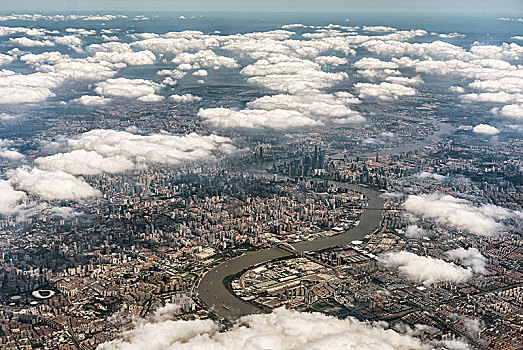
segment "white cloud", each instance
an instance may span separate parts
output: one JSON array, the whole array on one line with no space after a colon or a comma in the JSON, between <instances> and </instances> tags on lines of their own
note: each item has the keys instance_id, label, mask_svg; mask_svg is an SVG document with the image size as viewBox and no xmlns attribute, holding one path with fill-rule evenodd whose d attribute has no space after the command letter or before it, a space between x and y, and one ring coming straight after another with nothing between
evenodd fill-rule
<instances>
[{"instance_id":1,"label":"white cloud","mask_svg":"<svg viewBox=\"0 0 523 350\"><path fill-rule=\"evenodd\" d=\"M208 76L208 72L205 70L201 69L196 71L191 75L199 77L204 77Z\"/></svg>"},{"instance_id":2,"label":"white cloud","mask_svg":"<svg viewBox=\"0 0 523 350\"><path fill-rule=\"evenodd\" d=\"M144 51L132 52L96 52L93 59L100 61L104 61L113 63L117 63L121 62L130 65L149 65L154 64L156 60L156 56L151 51L145 50Z\"/></svg>"},{"instance_id":3,"label":"white cloud","mask_svg":"<svg viewBox=\"0 0 523 350\"><path fill-rule=\"evenodd\" d=\"M333 95L317 93L294 95L281 95L265 96L248 103L247 107L251 109L261 109L269 111L281 109L282 110L297 111L310 118L320 120L323 122L329 122L341 124L350 123L360 123L366 120L357 112L350 109L347 105L360 102L352 95L344 92Z\"/></svg>"},{"instance_id":4,"label":"white cloud","mask_svg":"<svg viewBox=\"0 0 523 350\"><path fill-rule=\"evenodd\" d=\"M396 28L384 26L363 26L362 30L366 31L375 32L393 32L397 30Z\"/></svg>"},{"instance_id":5,"label":"white cloud","mask_svg":"<svg viewBox=\"0 0 523 350\"><path fill-rule=\"evenodd\" d=\"M399 271L410 279L417 282L421 282L426 285L431 285L440 282L462 282L470 279L472 275L471 271L462 268L452 263L449 263L442 260L430 257L423 257L409 252L402 251L398 252L391 252L383 254L379 257L379 261L389 267L397 267Z\"/></svg>"},{"instance_id":6,"label":"white cloud","mask_svg":"<svg viewBox=\"0 0 523 350\"><path fill-rule=\"evenodd\" d=\"M21 167L7 172L8 177L11 182L16 188L38 196L43 199L48 200L60 200L75 199L95 196L100 193L83 180L65 172L61 171L48 171L35 168Z\"/></svg>"},{"instance_id":7,"label":"white cloud","mask_svg":"<svg viewBox=\"0 0 523 350\"><path fill-rule=\"evenodd\" d=\"M95 92L103 96L115 97L138 98L149 95L153 95L160 89L160 85L151 81L142 79L137 79L117 78L115 79L109 79L106 81L98 83Z\"/></svg>"},{"instance_id":8,"label":"white cloud","mask_svg":"<svg viewBox=\"0 0 523 350\"><path fill-rule=\"evenodd\" d=\"M485 124L478 124L473 128L473 132L476 133L488 135L495 135L499 133L499 130L495 127Z\"/></svg>"},{"instance_id":9,"label":"white cloud","mask_svg":"<svg viewBox=\"0 0 523 350\"><path fill-rule=\"evenodd\" d=\"M95 35L97 34L96 30L89 30L82 28L67 28L66 27L65 32L70 33L72 33L84 36L88 36Z\"/></svg>"},{"instance_id":10,"label":"white cloud","mask_svg":"<svg viewBox=\"0 0 523 350\"><path fill-rule=\"evenodd\" d=\"M160 37L156 34L150 35L142 35L145 39L133 43L133 46L139 47L143 49L155 52L178 54L185 52L203 50L219 46L219 40L215 37L204 35L200 32L196 31L185 31L183 32L173 32L167 33Z\"/></svg>"},{"instance_id":11,"label":"white cloud","mask_svg":"<svg viewBox=\"0 0 523 350\"><path fill-rule=\"evenodd\" d=\"M323 66L331 66L335 67L341 65L347 64L348 62L346 58L343 58L335 56L318 56L320 57L316 57L314 61L319 64Z\"/></svg>"},{"instance_id":12,"label":"white cloud","mask_svg":"<svg viewBox=\"0 0 523 350\"><path fill-rule=\"evenodd\" d=\"M202 100L201 97L192 95L190 94L185 94L183 95L171 95L170 98L173 101L179 103L185 103L198 102Z\"/></svg>"},{"instance_id":13,"label":"white cloud","mask_svg":"<svg viewBox=\"0 0 523 350\"><path fill-rule=\"evenodd\" d=\"M13 72L3 70L5 71L0 71L0 104L22 103L31 102L40 102L54 95L50 89L58 86L63 81L63 77L51 76L40 73L35 73L27 75L18 74Z\"/></svg>"},{"instance_id":14,"label":"white cloud","mask_svg":"<svg viewBox=\"0 0 523 350\"><path fill-rule=\"evenodd\" d=\"M482 274L487 274L486 266L486 258L475 248L463 249L465 248L457 248L452 250L446 251L445 254L451 259L459 261L462 265L466 267L470 267L474 272Z\"/></svg>"},{"instance_id":15,"label":"white cloud","mask_svg":"<svg viewBox=\"0 0 523 350\"><path fill-rule=\"evenodd\" d=\"M112 100L109 98L105 98L101 96L97 96L85 95L74 100L74 102L77 102L83 105L92 106L101 106L106 104L110 102Z\"/></svg>"},{"instance_id":16,"label":"white cloud","mask_svg":"<svg viewBox=\"0 0 523 350\"><path fill-rule=\"evenodd\" d=\"M425 236L429 236L430 234L422 228L416 225L409 225L406 230L405 233L406 236L410 238L420 238Z\"/></svg>"},{"instance_id":17,"label":"white cloud","mask_svg":"<svg viewBox=\"0 0 523 350\"><path fill-rule=\"evenodd\" d=\"M5 147L0 147L0 158L4 158L13 161L17 161L25 158L25 156L19 152L15 150L11 149L3 148Z\"/></svg>"},{"instance_id":18,"label":"white cloud","mask_svg":"<svg viewBox=\"0 0 523 350\"><path fill-rule=\"evenodd\" d=\"M177 321L167 320L154 322L140 321L135 328L122 334L118 339L99 345L97 350L143 350L204 349L204 348L220 350L245 348L252 349L279 349L283 350L298 349L330 349L379 350L386 349L419 350L432 348L429 344L424 344L418 339L408 335L403 335L391 329L387 330L378 325L359 321L352 318L340 319L318 313L307 313L279 308L268 314L256 314L243 317L229 330L220 333L219 325L210 320Z\"/></svg>"},{"instance_id":19,"label":"white cloud","mask_svg":"<svg viewBox=\"0 0 523 350\"><path fill-rule=\"evenodd\" d=\"M503 107L499 110L500 109L496 109L495 112L505 117L512 118L518 120L519 120L523 119L523 103L519 104L515 104L507 105ZM522 96L522 102L523 100L523 94Z\"/></svg>"},{"instance_id":20,"label":"white cloud","mask_svg":"<svg viewBox=\"0 0 523 350\"><path fill-rule=\"evenodd\" d=\"M484 204L477 206L466 200L456 198L450 195L446 195L438 193L433 194L409 195L404 204L405 208L410 212L428 218L436 220L439 223L451 226L455 228L464 229L478 235L488 236L495 234L504 229L504 225L499 220L507 219L513 217L522 215L518 212L513 212L504 208L490 204Z\"/></svg>"},{"instance_id":21,"label":"white cloud","mask_svg":"<svg viewBox=\"0 0 523 350\"><path fill-rule=\"evenodd\" d=\"M12 186L10 182L5 180L0 180L0 196L2 199L0 202L0 214L4 215L8 215L14 213L19 205L21 201L25 200L27 197L24 192L15 190Z\"/></svg>"},{"instance_id":22,"label":"white cloud","mask_svg":"<svg viewBox=\"0 0 523 350\"><path fill-rule=\"evenodd\" d=\"M385 77L385 81L390 82L395 84L406 85L418 85L422 83L423 83L423 81L419 76L413 77L407 77L391 76L386 78Z\"/></svg>"},{"instance_id":23,"label":"white cloud","mask_svg":"<svg viewBox=\"0 0 523 350\"><path fill-rule=\"evenodd\" d=\"M160 75L168 76L175 79L182 79L187 73L187 72L179 70L160 70L162 71L158 71L157 74Z\"/></svg>"},{"instance_id":24,"label":"white cloud","mask_svg":"<svg viewBox=\"0 0 523 350\"><path fill-rule=\"evenodd\" d=\"M122 172L131 167L131 163L161 164L172 165L193 161L208 160L215 159L213 154L234 149L229 138L214 135L202 136L195 133L180 136L167 134L136 135L128 132L102 129L96 129L67 140L67 147L74 150L80 150L97 153L101 158L91 153L93 161L88 164L82 164L81 152L74 154L66 153L49 157L45 162L52 168L57 164L62 164L59 169L79 174L87 174L85 169L81 171L65 170L68 162L75 166L75 160L79 159L81 165L94 170L87 173L116 172Z\"/></svg>"},{"instance_id":25,"label":"white cloud","mask_svg":"<svg viewBox=\"0 0 523 350\"><path fill-rule=\"evenodd\" d=\"M322 71L320 65L314 62L282 55L273 55L265 59L259 60L252 64L242 69L241 73L249 77L248 82L265 87L271 90L291 94L297 94L330 87L348 77L345 72L331 73Z\"/></svg>"},{"instance_id":26,"label":"white cloud","mask_svg":"<svg viewBox=\"0 0 523 350\"><path fill-rule=\"evenodd\" d=\"M357 71L359 75L366 79L373 81L380 80L388 78L392 76L400 76L401 74L398 70L392 69L385 69L381 70L377 69L366 69L362 70Z\"/></svg>"},{"instance_id":27,"label":"white cloud","mask_svg":"<svg viewBox=\"0 0 523 350\"><path fill-rule=\"evenodd\" d=\"M9 64L15 60L15 57L9 55L1 54L0 55L0 66Z\"/></svg>"},{"instance_id":28,"label":"white cloud","mask_svg":"<svg viewBox=\"0 0 523 350\"><path fill-rule=\"evenodd\" d=\"M55 46L55 45L52 41L48 40L38 40L32 39L25 37L20 37L18 38L10 38L9 41L14 44L18 46L27 47L40 47L51 46Z\"/></svg>"},{"instance_id":29,"label":"white cloud","mask_svg":"<svg viewBox=\"0 0 523 350\"><path fill-rule=\"evenodd\" d=\"M44 36L47 31L47 30L40 28L36 28L14 27L10 27L0 26L0 36L8 36L16 34L22 34L30 36Z\"/></svg>"},{"instance_id":30,"label":"white cloud","mask_svg":"<svg viewBox=\"0 0 523 350\"><path fill-rule=\"evenodd\" d=\"M192 69L209 68L214 69L218 69L222 67L235 68L239 66L236 60L232 58L217 55L216 53L210 50L201 50L195 53L188 53L186 52L178 54L172 61L174 63L180 65L189 65L191 70Z\"/></svg>"},{"instance_id":31,"label":"white cloud","mask_svg":"<svg viewBox=\"0 0 523 350\"><path fill-rule=\"evenodd\" d=\"M446 176L430 172L424 171L418 174L417 173L417 177L421 179L431 179L439 181L442 181L446 179Z\"/></svg>"},{"instance_id":32,"label":"white cloud","mask_svg":"<svg viewBox=\"0 0 523 350\"><path fill-rule=\"evenodd\" d=\"M138 101L145 102L158 102L163 100L164 98L165 97L158 95L154 94L150 94L148 95L142 96L137 99Z\"/></svg>"},{"instance_id":33,"label":"white cloud","mask_svg":"<svg viewBox=\"0 0 523 350\"><path fill-rule=\"evenodd\" d=\"M462 99L471 102L485 102L502 103L523 102L523 94L512 94L503 91L499 92L473 93L462 95Z\"/></svg>"},{"instance_id":34,"label":"white cloud","mask_svg":"<svg viewBox=\"0 0 523 350\"><path fill-rule=\"evenodd\" d=\"M7 159L11 161L18 161L25 158L25 156L16 150L10 147L14 145L14 142L10 140L4 139L0 139L0 159L5 158L3 159Z\"/></svg>"},{"instance_id":35,"label":"white cloud","mask_svg":"<svg viewBox=\"0 0 523 350\"><path fill-rule=\"evenodd\" d=\"M120 155L105 157L93 151L87 151L83 149L79 149L66 153L61 153L45 157L36 158L35 162L40 169L51 171L56 171L60 170L75 175L95 175L103 172L112 173L122 173L134 168L135 164L124 156Z\"/></svg>"},{"instance_id":36,"label":"white cloud","mask_svg":"<svg viewBox=\"0 0 523 350\"><path fill-rule=\"evenodd\" d=\"M68 55L63 55L58 52L48 52L40 54L28 54L21 56L21 60L35 66L37 72L24 75L6 70L0 71L0 104L40 102L55 95L51 90L57 88L65 82L72 79L100 80L109 78L116 73L114 65L107 62L102 63L89 61L89 59L71 59Z\"/></svg>"},{"instance_id":37,"label":"white cloud","mask_svg":"<svg viewBox=\"0 0 523 350\"><path fill-rule=\"evenodd\" d=\"M399 84L384 82L379 84L361 83L356 83L355 88L358 93L360 98L368 98L373 97L388 101L397 99L404 96L412 96L416 94L416 90L410 87L407 87Z\"/></svg>"},{"instance_id":38,"label":"white cloud","mask_svg":"<svg viewBox=\"0 0 523 350\"><path fill-rule=\"evenodd\" d=\"M133 50L130 44L112 41L99 44L92 44L87 47L88 52L94 53L93 60L101 62L120 63L124 63L128 65L147 65L152 64L156 61L156 57L154 53L148 50L138 51Z\"/></svg>"},{"instance_id":39,"label":"white cloud","mask_svg":"<svg viewBox=\"0 0 523 350\"><path fill-rule=\"evenodd\" d=\"M237 111L224 108L214 108L210 109L200 109L198 116L205 120L205 122L215 127L222 128L244 128L248 129L259 128L267 128L279 130L291 128L298 128L308 126L316 126L323 125L323 122L305 116L301 113L297 111L278 109L268 111L256 109L252 110L248 109Z\"/></svg>"},{"instance_id":40,"label":"white cloud","mask_svg":"<svg viewBox=\"0 0 523 350\"><path fill-rule=\"evenodd\" d=\"M398 63L387 61L382 61L376 58L366 57L363 58L354 63L354 67L360 69L394 69L399 68L399 67Z\"/></svg>"},{"instance_id":41,"label":"white cloud","mask_svg":"<svg viewBox=\"0 0 523 350\"><path fill-rule=\"evenodd\" d=\"M81 39L74 35L66 35L62 36L58 36L51 38L53 39L55 43L66 46L74 48L78 48L82 46L83 42Z\"/></svg>"}]
</instances>

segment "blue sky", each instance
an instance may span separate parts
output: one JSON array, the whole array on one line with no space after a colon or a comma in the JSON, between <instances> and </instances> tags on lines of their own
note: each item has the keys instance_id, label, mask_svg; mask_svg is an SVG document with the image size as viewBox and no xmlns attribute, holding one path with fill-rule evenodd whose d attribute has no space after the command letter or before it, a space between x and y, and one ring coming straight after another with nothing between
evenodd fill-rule
<instances>
[{"instance_id":1,"label":"blue sky","mask_svg":"<svg viewBox=\"0 0 523 350\"><path fill-rule=\"evenodd\" d=\"M390 13L492 13L509 15L523 13L523 0L144 0L13 0L0 0L0 12L5 13L18 12L33 13L37 12L70 13L82 11L97 12L156 11L231 11L288 12L336 12L359 13L363 12Z\"/></svg>"}]
</instances>

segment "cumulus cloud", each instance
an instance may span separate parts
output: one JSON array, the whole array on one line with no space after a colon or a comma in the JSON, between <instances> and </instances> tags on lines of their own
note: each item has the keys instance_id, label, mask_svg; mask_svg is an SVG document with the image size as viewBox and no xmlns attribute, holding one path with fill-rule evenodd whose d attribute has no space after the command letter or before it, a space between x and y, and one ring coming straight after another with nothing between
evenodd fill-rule
<instances>
[{"instance_id":1,"label":"cumulus cloud","mask_svg":"<svg viewBox=\"0 0 523 350\"><path fill-rule=\"evenodd\" d=\"M3 158L12 161L18 161L25 158L25 156L21 153L11 147L14 143L13 141L5 139L0 139L0 159Z\"/></svg>"},{"instance_id":2,"label":"cumulus cloud","mask_svg":"<svg viewBox=\"0 0 523 350\"><path fill-rule=\"evenodd\" d=\"M179 103L183 103L198 102L202 100L201 97L192 95L190 94L179 95L175 94L176 95L171 95L170 98L173 101Z\"/></svg>"},{"instance_id":3,"label":"cumulus cloud","mask_svg":"<svg viewBox=\"0 0 523 350\"><path fill-rule=\"evenodd\" d=\"M321 120L325 122L330 121L340 124L349 123L360 123L366 120L357 112L349 108L348 105L361 102L349 93L341 92L332 95L328 94L317 93L294 95L281 95L265 96L248 103L247 106L252 109L261 109L269 111L280 109L282 110L297 111L308 117Z\"/></svg>"},{"instance_id":4,"label":"cumulus cloud","mask_svg":"<svg viewBox=\"0 0 523 350\"><path fill-rule=\"evenodd\" d=\"M53 90L69 80L101 80L109 78L116 74L115 66L107 61L102 63L92 61L88 58L82 59L73 59L58 52L47 52L40 54L24 54L19 59L35 67L36 72L28 74L22 74L7 70L0 71L0 104L17 103L26 103L43 101L50 97L54 96Z\"/></svg>"},{"instance_id":5,"label":"cumulus cloud","mask_svg":"<svg viewBox=\"0 0 523 350\"><path fill-rule=\"evenodd\" d=\"M430 235L427 231L420 227L416 225L409 225L406 230L405 233L406 236L410 238L419 238Z\"/></svg>"},{"instance_id":6,"label":"cumulus cloud","mask_svg":"<svg viewBox=\"0 0 523 350\"><path fill-rule=\"evenodd\" d=\"M218 153L229 154L234 153L236 149L229 138L214 135L202 136L195 133L180 136L167 134L135 135L129 132L103 129L95 129L67 140L65 147L71 149L71 152L60 153L46 157L37 158L35 162L40 168L50 171L61 171L76 175L93 175L105 172L112 173L121 173L135 168L139 163L146 164L154 164L175 165L184 162L207 160L213 160Z\"/></svg>"},{"instance_id":7,"label":"cumulus cloud","mask_svg":"<svg viewBox=\"0 0 523 350\"><path fill-rule=\"evenodd\" d=\"M354 63L354 67L358 68L359 69L394 69L399 68L399 67L398 63L389 61L383 61L379 59L375 58L367 57L365 57L361 59Z\"/></svg>"},{"instance_id":8,"label":"cumulus cloud","mask_svg":"<svg viewBox=\"0 0 523 350\"><path fill-rule=\"evenodd\" d=\"M365 31L376 32L393 32L397 30L396 28L384 26L363 26L363 28L361 28Z\"/></svg>"},{"instance_id":9,"label":"cumulus cloud","mask_svg":"<svg viewBox=\"0 0 523 350\"><path fill-rule=\"evenodd\" d=\"M82 39L81 39L74 35L66 35L62 36L59 36L53 37L54 42L58 44L70 47L76 50L77 51L81 52L81 47L83 43Z\"/></svg>"},{"instance_id":10,"label":"cumulus cloud","mask_svg":"<svg viewBox=\"0 0 523 350\"><path fill-rule=\"evenodd\" d=\"M385 81L390 82L395 84L406 85L418 85L422 83L423 83L423 81L419 76L413 77L388 76L390 77L385 78Z\"/></svg>"},{"instance_id":11,"label":"cumulus cloud","mask_svg":"<svg viewBox=\"0 0 523 350\"><path fill-rule=\"evenodd\" d=\"M138 51L133 50L130 44L112 41L99 44L92 44L87 47L88 52L94 53L93 60L102 62L119 63L124 63L128 65L144 65L153 64L156 60L156 55L152 52L148 50Z\"/></svg>"},{"instance_id":12,"label":"cumulus cloud","mask_svg":"<svg viewBox=\"0 0 523 350\"><path fill-rule=\"evenodd\" d=\"M106 104L110 102L111 100L110 98L106 98L101 96L96 96L84 95L73 101L81 104L89 106L101 106Z\"/></svg>"},{"instance_id":13,"label":"cumulus cloud","mask_svg":"<svg viewBox=\"0 0 523 350\"><path fill-rule=\"evenodd\" d=\"M134 350L143 349L158 350L211 348L216 349L246 348L253 349L295 349L299 348L316 349L325 349L338 348L363 350L394 349L430 349L430 346L409 335L404 335L390 329L384 329L380 325L363 322L350 318L341 320L336 318L318 313L307 313L279 308L268 314L256 314L243 317L229 330L220 333L219 325L210 320L177 321L167 320L156 322L140 321L134 329L123 333L118 339L99 345L97 350Z\"/></svg>"},{"instance_id":14,"label":"cumulus cloud","mask_svg":"<svg viewBox=\"0 0 523 350\"><path fill-rule=\"evenodd\" d=\"M8 55L4 54L0 54L0 66L9 64L15 60L15 57Z\"/></svg>"},{"instance_id":15,"label":"cumulus cloud","mask_svg":"<svg viewBox=\"0 0 523 350\"><path fill-rule=\"evenodd\" d=\"M500 45L483 45L475 42L468 51L462 47L440 41L421 43L410 43L398 40L386 40L382 37L363 42L361 46L378 55L392 58L387 62L376 59L364 59L355 63L362 68L359 74L370 79L386 79L385 67L394 67L394 63L398 68L412 68L418 73L444 75L453 74L469 81L469 88L476 91L461 95L462 99L467 102L487 102L513 105L523 102L523 69L519 66L509 63L520 60L523 56L523 47L515 43L504 43ZM388 81L401 84L402 79L408 85L415 85L416 81L408 81L399 77L389 77ZM465 93L464 87L451 87L452 92ZM455 37L458 35L452 33L444 37ZM372 62L378 68L372 69ZM368 61L368 65L364 64Z\"/></svg>"},{"instance_id":16,"label":"cumulus cloud","mask_svg":"<svg viewBox=\"0 0 523 350\"><path fill-rule=\"evenodd\" d=\"M204 77L208 76L208 74L207 70L203 70L201 69L196 71L191 75L198 77Z\"/></svg>"},{"instance_id":17,"label":"cumulus cloud","mask_svg":"<svg viewBox=\"0 0 523 350\"><path fill-rule=\"evenodd\" d=\"M238 111L224 108L214 108L210 109L200 109L198 116L202 118L207 123L214 127L223 128L244 128L248 129L259 128L266 128L279 130L293 128L298 128L308 126L316 126L323 125L323 122L305 116L301 113L297 111L278 109L273 110L247 109Z\"/></svg>"},{"instance_id":18,"label":"cumulus cloud","mask_svg":"<svg viewBox=\"0 0 523 350\"><path fill-rule=\"evenodd\" d=\"M51 46L55 46L55 45L52 41L48 40L38 40L32 39L25 37L20 37L18 38L10 38L9 41L14 44L18 46L27 47L40 47Z\"/></svg>"},{"instance_id":19,"label":"cumulus cloud","mask_svg":"<svg viewBox=\"0 0 523 350\"><path fill-rule=\"evenodd\" d=\"M182 32L174 32L166 33L161 38L158 34L150 33L143 33L135 35L143 39L133 43L133 46L154 52L177 54L185 52L204 50L219 46L219 42L216 37L208 36L198 31L186 31Z\"/></svg>"},{"instance_id":20,"label":"cumulus cloud","mask_svg":"<svg viewBox=\"0 0 523 350\"><path fill-rule=\"evenodd\" d=\"M435 173L424 171L416 175L418 178L423 179L432 179L438 181L442 181L446 179L446 176L440 175Z\"/></svg>"},{"instance_id":21,"label":"cumulus cloud","mask_svg":"<svg viewBox=\"0 0 523 350\"><path fill-rule=\"evenodd\" d=\"M503 107L500 109L495 109L494 112L499 114L502 116L515 119L518 120L522 120L523 118L523 103L521 104L513 104L507 105ZM522 96L522 102L523 100L523 94Z\"/></svg>"},{"instance_id":22,"label":"cumulus cloud","mask_svg":"<svg viewBox=\"0 0 523 350\"><path fill-rule=\"evenodd\" d=\"M458 33L456 32L452 32L454 33L449 33L447 34L443 33L438 35L438 37L446 39L462 38L466 36L463 34Z\"/></svg>"},{"instance_id":23,"label":"cumulus cloud","mask_svg":"<svg viewBox=\"0 0 523 350\"><path fill-rule=\"evenodd\" d=\"M410 279L417 282L421 282L425 285L431 285L440 282L462 282L470 279L472 275L471 271L467 270L455 265L436 258L419 256L413 253L402 251L400 252L389 252L381 255L378 260L386 266L391 267L398 268L399 271Z\"/></svg>"},{"instance_id":24,"label":"cumulus cloud","mask_svg":"<svg viewBox=\"0 0 523 350\"><path fill-rule=\"evenodd\" d=\"M188 53L186 52L178 54L172 61L174 63L179 65L179 69L183 70L194 69L209 68L214 69L218 69L222 67L230 68L234 68L239 67L238 63L235 59L223 56L219 56L214 52L210 50L201 50L195 53Z\"/></svg>"},{"instance_id":25,"label":"cumulus cloud","mask_svg":"<svg viewBox=\"0 0 523 350\"><path fill-rule=\"evenodd\" d=\"M38 196L45 200L63 200L83 198L99 195L99 192L93 188L83 180L63 171L48 171L36 168L21 167L16 169L8 171L7 175L11 182L16 188Z\"/></svg>"},{"instance_id":26,"label":"cumulus cloud","mask_svg":"<svg viewBox=\"0 0 523 350\"><path fill-rule=\"evenodd\" d=\"M138 101L145 102L158 102L163 100L164 98L165 97L158 95L154 94L150 94L148 95L142 96L137 99Z\"/></svg>"},{"instance_id":27,"label":"cumulus cloud","mask_svg":"<svg viewBox=\"0 0 523 350\"><path fill-rule=\"evenodd\" d=\"M160 85L151 81L142 79L137 79L118 78L114 79L109 79L106 81L98 83L95 92L105 97L112 97L139 98L149 96L155 96L155 93L160 90Z\"/></svg>"},{"instance_id":28,"label":"cumulus cloud","mask_svg":"<svg viewBox=\"0 0 523 350\"><path fill-rule=\"evenodd\" d=\"M343 58L335 56L319 56L314 59L315 62L323 66L331 66L335 67L341 65L347 64L348 62L346 58Z\"/></svg>"},{"instance_id":29,"label":"cumulus cloud","mask_svg":"<svg viewBox=\"0 0 523 350\"><path fill-rule=\"evenodd\" d=\"M14 189L9 181L4 180L0 180L0 196L3 198L0 202L0 214L7 215L11 214L16 211L21 202L27 198L25 192L16 190Z\"/></svg>"},{"instance_id":30,"label":"cumulus cloud","mask_svg":"<svg viewBox=\"0 0 523 350\"><path fill-rule=\"evenodd\" d=\"M455 260L460 262L460 264L466 267L470 267L474 272L482 274L487 274L486 266L486 258L475 248L463 249L465 248L458 248L456 249L450 250L444 253L451 259Z\"/></svg>"},{"instance_id":31,"label":"cumulus cloud","mask_svg":"<svg viewBox=\"0 0 523 350\"><path fill-rule=\"evenodd\" d=\"M473 128L473 132L476 133L488 135L495 135L499 133L499 130L495 127L491 126L487 124L479 124Z\"/></svg>"},{"instance_id":32,"label":"cumulus cloud","mask_svg":"<svg viewBox=\"0 0 523 350\"><path fill-rule=\"evenodd\" d=\"M345 72L331 73L322 71L319 64L312 61L278 55L280 56L271 56L267 59L259 60L243 69L241 73L249 77L247 81L253 84L262 86L268 89L279 92L291 94L295 94L328 88L346 79L348 76Z\"/></svg>"},{"instance_id":33,"label":"cumulus cloud","mask_svg":"<svg viewBox=\"0 0 523 350\"><path fill-rule=\"evenodd\" d=\"M0 71L0 104L22 103L31 102L40 102L54 95L50 89L57 87L64 79L60 77L48 77L46 74L38 73L27 75L18 74L14 72L13 71Z\"/></svg>"},{"instance_id":34,"label":"cumulus cloud","mask_svg":"<svg viewBox=\"0 0 523 350\"><path fill-rule=\"evenodd\" d=\"M407 87L399 84L393 83L383 82L379 84L361 83L356 83L355 88L358 93L360 98L377 98L389 101L398 99L399 97L408 96L412 96L416 94L416 90L410 87Z\"/></svg>"},{"instance_id":35,"label":"cumulus cloud","mask_svg":"<svg viewBox=\"0 0 523 350\"><path fill-rule=\"evenodd\" d=\"M488 236L498 233L506 227L499 221L521 215L521 212L514 212L498 206L490 204L483 204L479 206L473 205L470 201L438 193L433 194L409 195L403 206L410 212L428 218L436 220L436 222L450 226L455 228L467 230L478 235Z\"/></svg>"},{"instance_id":36,"label":"cumulus cloud","mask_svg":"<svg viewBox=\"0 0 523 350\"><path fill-rule=\"evenodd\" d=\"M50 171L54 171L61 170L74 175L94 175L102 172L113 173L121 173L133 169L135 165L133 162L122 155L104 157L93 151L88 151L80 149L65 153L61 153L45 157L36 158L35 162L39 168Z\"/></svg>"}]
</instances>

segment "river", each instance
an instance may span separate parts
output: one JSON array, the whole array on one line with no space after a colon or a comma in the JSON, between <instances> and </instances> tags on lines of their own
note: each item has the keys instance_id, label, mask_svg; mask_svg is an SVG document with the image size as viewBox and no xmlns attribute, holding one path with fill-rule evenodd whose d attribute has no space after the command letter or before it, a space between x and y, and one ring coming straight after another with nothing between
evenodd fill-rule
<instances>
[{"instance_id":1,"label":"river","mask_svg":"<svg viewBox=\"0 0 523 350\"><path fill-rule=\"evenodd\" d=\"M251 251L230 260L223 262L206 273L201 280L198 287L198 296L205 304L220 316L230 320L234 320L245 315L262 312L259 308L231 294L223 284L225 277L236 274L253 266L278 258L289 256L292 254L278 248L272 248L264 250ZM338 235L326 237L310 241L304 241L290 244L299 252L320 250L346 244L354 240L360 240L380 227L383 211L384 202L379 192L373 189L357 185L328 181L331 184L364 193L367 199L368 208L373 208L373 210L365 210L361 215L359 224L348 231ZM438 127L437 131L423 140L393 149L387 152L379 153L390 155L413 151L434 143L441 141L443 136L452 133L455 129L448 124L432 120L428 120ZM265 163L265 164L252 167L247 171L256 175L267 175L266 169L273 163ZM418 118L403 117L412 121ZM370 152L359 156L371 156ZM338 155L332 155L330 159L336 159Z\"/></svg>"}]
</instances>

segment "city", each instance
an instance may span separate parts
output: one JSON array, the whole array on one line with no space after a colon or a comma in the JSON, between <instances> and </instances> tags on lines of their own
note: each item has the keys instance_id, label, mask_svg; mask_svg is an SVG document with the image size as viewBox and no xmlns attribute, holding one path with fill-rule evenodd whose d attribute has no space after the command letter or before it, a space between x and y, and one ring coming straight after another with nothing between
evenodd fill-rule
<instances>
[{"instance_id":1,"label":"city","mask_svg":"<svg viewBox=\"0 0 523 350\"><path fill-rule=\"evenodd\" d=\"M380 349L520 349L523 345L523 207L523 74L523 49L520 36L523 20L519 17L482 16L491 33L474 24L463 34L420 23L375 25L366 18L324 15L314 19L253 16L251 25L223 14L183 15L58 15L5 13L0 16L0 349L157 349L242 347L257 349L333 348Z\"/></svg>"}]
</instances>

